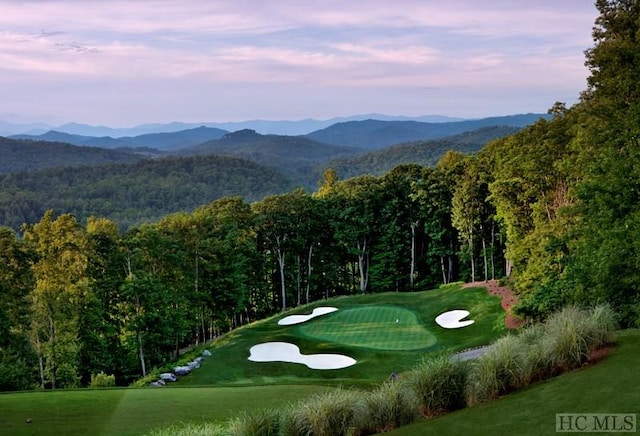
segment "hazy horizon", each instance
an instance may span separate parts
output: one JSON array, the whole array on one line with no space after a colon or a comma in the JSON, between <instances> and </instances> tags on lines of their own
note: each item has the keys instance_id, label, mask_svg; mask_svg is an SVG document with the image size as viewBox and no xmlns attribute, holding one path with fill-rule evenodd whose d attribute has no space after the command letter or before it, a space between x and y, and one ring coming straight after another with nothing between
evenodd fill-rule
<instances>
[{"instance_id":1,"label":"hazy horizon","mask_svg":"<svg viewBox=\"0 0 640 436\"><path fill-rule=\"evenodd\" d=\"M320 120L370 113L412 117L434 114L466 119L545 111L557 100L573 104L586 86L587 71L582 53L592 45L591 31L598 12L592 2L581 0L531 2L527 0L485 2L456 0L445 3L425 0L373 1L361 4L322 0L303 2L288 0L273 2L250 0L206 2L195 0L180 2L157 0L95 2L79 5L75 0L28 0L3 4L0 39L0 76L3 92L0 120L16 123L41 122L56 126L71 122L116 128L177 121L185 123L315 119Z\"/></svg>"}]
</instances>

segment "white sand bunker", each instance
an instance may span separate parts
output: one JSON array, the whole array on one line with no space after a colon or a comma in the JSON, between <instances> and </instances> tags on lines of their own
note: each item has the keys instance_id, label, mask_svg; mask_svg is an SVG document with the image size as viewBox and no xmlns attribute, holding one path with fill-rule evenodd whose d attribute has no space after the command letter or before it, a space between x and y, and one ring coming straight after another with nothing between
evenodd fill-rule
<instances>
[{"instance_id":1,"label":"white sand bunker","mask_svg":"<svg viewBox=\"0 0 640 436\"><path fill-rule=\"evenodd\" d=\"M337 354L324 354L304 355L300 353L299 347L293 344L284 342L267 342L251 347L249 360L256 362L276 362L299 363L303 364L312 369L340 369L354 365L357 361L350 357Z\"/></svg>"},{"instance_id":2,"label":"white sand bunker","mask_svg":"<svg viewBox=\"0 0 640 436\"><path fill-rule=\"evenodd\" d=\"M460 328L468 326L474 323L474 320L468 320L462 321L465 317L469 316L470 312L466 310L451 310L453 311L448 311L441 314L436 317L435 320L441 327L449 329Z\"/></svg>"},{"instance_id":3,"label":"white sand bunker","mask_svg":"<svg viewBox=\"0 0 640 436\"><path fill-rule=\"evenodd\" d=\"M318 307L313 310L311 314L307 315L291 315L284 318L278 321L278 325L292 325L302 323L319 316L329 313L337 311L338 309L334 307Z\"/></svg>"}]
</instances>

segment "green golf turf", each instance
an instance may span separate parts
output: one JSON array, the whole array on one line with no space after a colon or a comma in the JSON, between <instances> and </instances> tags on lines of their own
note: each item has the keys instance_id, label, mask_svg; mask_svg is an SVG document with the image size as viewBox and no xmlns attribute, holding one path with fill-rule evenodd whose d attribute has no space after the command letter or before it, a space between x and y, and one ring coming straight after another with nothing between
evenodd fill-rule
<instances>
[{"instance_id":1,"label":"green golf turf","mask_svg":"<svg viewBox=\"0 0 640 436\"><path fill-rule=\"evenodd\" d=\"M143 434L154 428L179 423L223 422L243 410L284 406L290 402L331 388L321 386L259 386L239 388L220 387L216 388L163 388L57 391L5 394L0 394L0 435L109 435L118 436ZM27 424L27 417L33 420Z\"/></svg>"},{"instance_id":2,"label":"green golf turf","mask_svg":"<svg viewBox=\"0 0 640 436\"><path fill-rule=\"evenodd\" d=\"M376 305L344 309L307 322L296 327L297 332L306 337L343 345L383 350L415 350L430 347L437 343L437 337L428 331L419 320L415 312L399 306L387 305Z\"/></svg>"}]
</instances>

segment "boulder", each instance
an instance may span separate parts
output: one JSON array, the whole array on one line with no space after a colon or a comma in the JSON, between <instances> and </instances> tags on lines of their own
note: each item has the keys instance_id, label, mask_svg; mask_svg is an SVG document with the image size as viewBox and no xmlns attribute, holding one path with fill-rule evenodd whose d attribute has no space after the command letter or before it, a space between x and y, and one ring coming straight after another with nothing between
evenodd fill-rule
<instances>
[{"instance_id":1,"label":"boulder","mask_svg":"<svg viewBox=\"0 0 640 436\"><path fill-rule=\"evenodd\" d=\"M160 374L160 380L161 380L165 382L173 382L177 381L177 377L175 374L171 373L164 373Z\"/></svg>"},{"instance_id":2,"label":"boulder","mask_svg":"<svg viewBox=\"0 0 640 436\"><path fill-rule=\"evenodd\" d=\"M178 376L183 376L188 374L191 372L191 368L188 366L179 366L174 368L174 374Z\"/></svg>"}]
</instances>

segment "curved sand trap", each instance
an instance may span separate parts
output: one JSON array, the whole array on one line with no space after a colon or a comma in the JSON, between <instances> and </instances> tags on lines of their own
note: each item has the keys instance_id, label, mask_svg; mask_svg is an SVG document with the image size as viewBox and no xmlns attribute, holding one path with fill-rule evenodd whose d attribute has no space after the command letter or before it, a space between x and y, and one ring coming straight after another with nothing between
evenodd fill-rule
<instances>
[{"instance_id":1,"label":"curved sand trap","mask_svg":"<svg viewBox=\"0 0 640 436\"><path fill-rule=\"evenodd\" d=\"M466 310L453 310L442 313L434 319L441 327L449 329L460 328L468 326L474 323L474 320L468 320L462 321L463 318L469 316L470 312Z\"/></svg>"},{"instance_id":2,"label":"curved sand trap","mask_svg":"<svg viewBox=\"0 0 640 436\"><path fill-rule=\"evenodd\" d=\"M296 324L303 323L313 318L329 313L337 311L338 309L334 307L318 307L313 310L311 314L307 315L291 315L284 318L278 321L278 325L292 325Z\"/></svg>"},{"instance_id":3,"label":"curved sand trap","mask_svg":"<svg viewBox=\"0 0 640 436\"><path fill-rule=\"evenodd\" d=\"M311 369L341 369L355 364L356 360L347 356L336 354L324 354L304 355L300 353L299 347L293 344L284 342L267 342L251 347L248 360L256 362L277 362L300 363L305 365Z\"/></svg>"}]
</instances>

